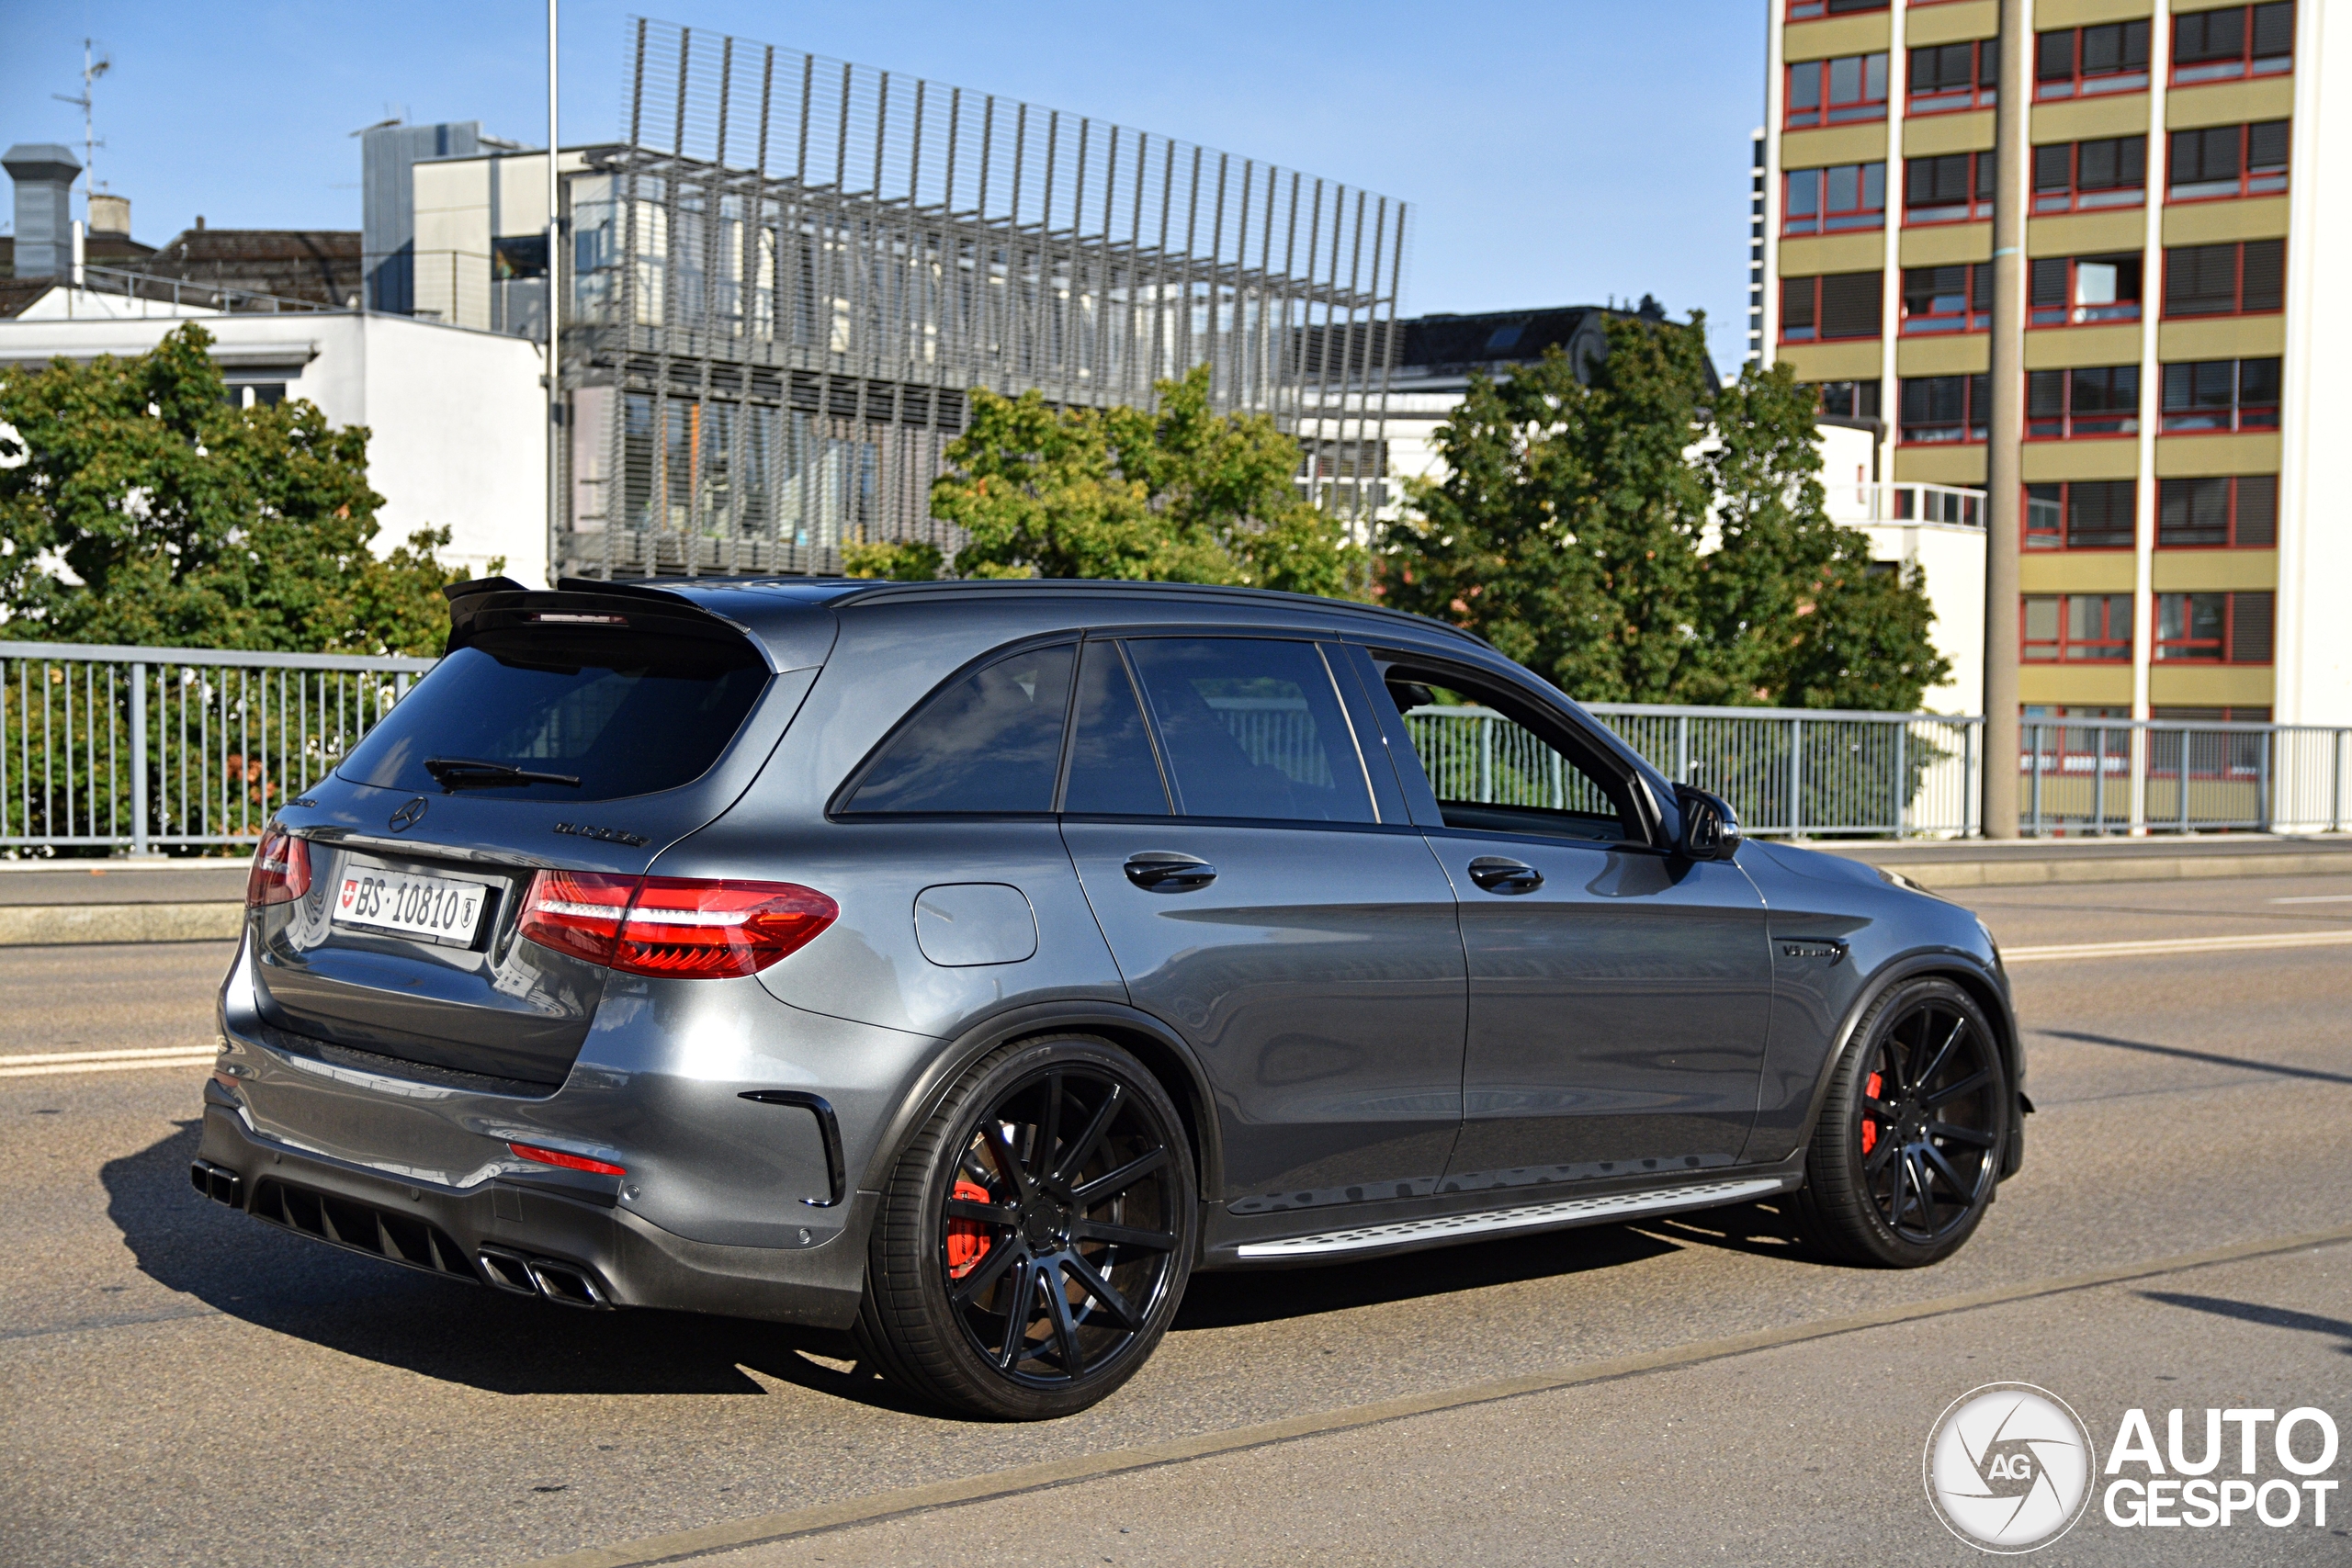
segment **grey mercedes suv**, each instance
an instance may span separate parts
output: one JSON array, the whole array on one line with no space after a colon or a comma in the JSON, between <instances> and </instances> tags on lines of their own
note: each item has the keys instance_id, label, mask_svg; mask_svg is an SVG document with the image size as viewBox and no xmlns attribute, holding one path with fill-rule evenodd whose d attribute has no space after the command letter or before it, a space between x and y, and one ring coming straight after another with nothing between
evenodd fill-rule
<instances>
[{"instance_id":1,"label":"grey mercedes suv","mask_svg":"<svg viewBox=\"0 0 2352 1568\"><path fill-rule=\"evenodd\" d=\"M1388 611L1267 592L1107 582L574 581L542 592L498 578L452 587L448 654L332 773L275 818L254 861L243 938L224 985L196 1187L262 1221L447 1278L581 1307L663 1306L852 1331L866 1361L922 1399L978 1415L1032 1419L1081 1410L1129 1378L1159 1339L1194 1270L1311 1263L1766 1200L1830 1255L1883 1266L1930 1264L1964 1242L2020 1157L2023 1064L1998 951L1970 912L1848 860L1741 838L1724 801L1664 776L1546 683L1453 627Z\"/></svg>"}]
</instances>

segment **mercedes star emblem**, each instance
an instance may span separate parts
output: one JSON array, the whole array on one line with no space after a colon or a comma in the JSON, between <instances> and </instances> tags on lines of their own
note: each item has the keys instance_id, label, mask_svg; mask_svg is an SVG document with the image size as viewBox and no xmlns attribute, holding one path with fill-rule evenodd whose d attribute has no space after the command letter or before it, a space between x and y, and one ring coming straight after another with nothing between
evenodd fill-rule
<instances>
[{"instance_id":1,"label":"mercedes star emblem","mask_svg":"<svg viewBox=\"0 0 2352 1568\"><path fill-rule=\"evenodd\" d=\"M410 800L393 812L389 820L389 829L395 833L404 831L422 819L427 808L427 799L420 795Z\"/></svg>"}]
</instances>

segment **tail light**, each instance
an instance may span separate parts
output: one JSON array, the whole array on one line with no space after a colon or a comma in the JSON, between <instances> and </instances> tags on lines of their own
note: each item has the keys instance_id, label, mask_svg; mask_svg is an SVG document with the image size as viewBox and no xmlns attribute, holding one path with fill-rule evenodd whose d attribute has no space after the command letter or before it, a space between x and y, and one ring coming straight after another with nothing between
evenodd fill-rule
<instances>
[{"instance_id":1,"label":"tail light","mask_svg":"<svg viewBox=\"0 0 2352 1568\"><path fill-rule=\"evenodd\" d=\"M265 835L257 850L248 879L246 907L258 908L291 902L303 897L311 888L311 874L306 840L273 826Z\"/></svg>"},{"instance_id":2,"label":"tail light","mask_svg":"<svg viewBox=\"0 0 2352 1568\"><path fill-rule=\"evenodd\" d=\"M827 895L798 885L730 880L660 877L631 878L591 874L542 872L535 878L526 900L520 933L537 942L624 972L652 976L734 977L757 973L806 945L838 918L838 907Z\"/></svg>"}]
</instances>

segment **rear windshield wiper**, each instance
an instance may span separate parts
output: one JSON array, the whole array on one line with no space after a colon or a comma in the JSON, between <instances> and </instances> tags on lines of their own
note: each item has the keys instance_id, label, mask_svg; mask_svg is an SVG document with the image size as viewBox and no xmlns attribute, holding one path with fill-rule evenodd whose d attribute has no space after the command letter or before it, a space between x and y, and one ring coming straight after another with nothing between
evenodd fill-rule
<instances>
[{"instance_id":1,"label":"rear windshield wiper","mask_svg":"<svg viewBox=\"0 0 2352 1568\"><path fill-rule=\"evenodd\" d=\"M577 788L581 780L575 775L526 770L506 763L471 759L434 757L424 760L423 766L445 790L506 787L544 783Z\"/></svg>"}]
</instances>

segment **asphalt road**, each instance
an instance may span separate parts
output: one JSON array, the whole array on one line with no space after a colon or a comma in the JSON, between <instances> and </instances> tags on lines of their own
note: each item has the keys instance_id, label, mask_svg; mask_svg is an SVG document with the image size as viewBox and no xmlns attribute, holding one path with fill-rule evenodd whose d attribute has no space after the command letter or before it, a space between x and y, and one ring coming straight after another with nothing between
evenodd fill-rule
<instances>
[{"instance_id":1,"label":"asphalt road","mask_svg":"<svg viewBox=\"0 0 2352 1568\"><path fill-rule=\"evenodd\" d=\"M1043 1428L943 1421L766 1325L646 1314L576 1314L451 1285L318 1247L198 1201L187 1187L200 1078L189 1066L0 1076L0 1142L13 1201L0 1210L0 1563L520 1563L598 1547L611 1564L664 1556L640 1542L703 1529L707 1548L805 1528L809 1508L868 1499L873 1520L719 1552L718 1562L1374 1562L1977 1561L1931 1517L1920 1490L1920 1449L1937 1412L1975 1384L2014 1379L2047 1386L2081 1410L2103 1455L2125 1407L2188 1410L2194 1448L2204 1406L2319 1407L2352 1418L2352 944L2052 959L2016 966L2035 1102L2027 1162L1970 1247L1939 1269L1897 1274L1829 1267L1793 1253L1761 1210L1510 1241L1310 1271L1201 1278L1155 1361L1105 1406ZM223 946L0 950L0 1058L203 1045ZM2007 948L2352 932L2352 876L1986 890L1975 902ZM2339 1492L2325 1526L2126 1531L2091 1514L2041 1562L2342 1562L2352 1551L2352 1498ZM994 1499L909 1512L888 1494L962 1480ZM2352 1480L2352 1430L2330 1475Z\"/></svg>"}]
</instances>

